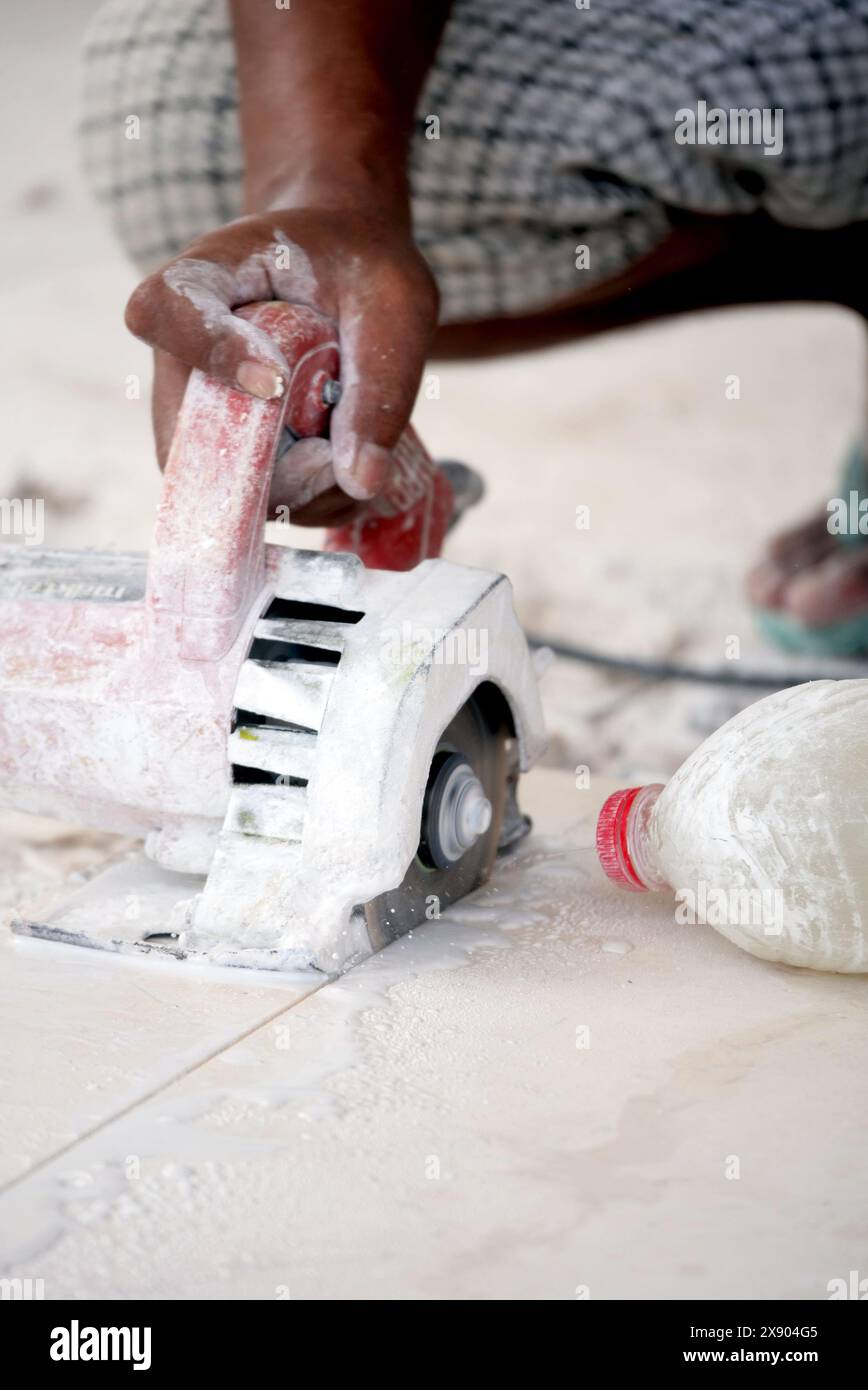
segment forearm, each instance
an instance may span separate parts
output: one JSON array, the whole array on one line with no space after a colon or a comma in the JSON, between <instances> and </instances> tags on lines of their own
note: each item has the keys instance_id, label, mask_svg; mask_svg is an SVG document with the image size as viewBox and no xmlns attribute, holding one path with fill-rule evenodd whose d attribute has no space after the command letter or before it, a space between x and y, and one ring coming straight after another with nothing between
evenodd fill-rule
<instances>
[{"instance_id":1,"label":"forearm","mask_svg":"<svg viewBox=\"0 0 868 1390\"><path fill-rule=\"evenodd\" d=\"M248 212L277 207L353 208L376 197L377 205L391 218L409 219L407 152L417 97L431 62L449 9L449 0L295 0L290 10L277 9L273 0L231 0L238 69L240 117L246 164L245 194Z\"/></svg>"}]
</instances>

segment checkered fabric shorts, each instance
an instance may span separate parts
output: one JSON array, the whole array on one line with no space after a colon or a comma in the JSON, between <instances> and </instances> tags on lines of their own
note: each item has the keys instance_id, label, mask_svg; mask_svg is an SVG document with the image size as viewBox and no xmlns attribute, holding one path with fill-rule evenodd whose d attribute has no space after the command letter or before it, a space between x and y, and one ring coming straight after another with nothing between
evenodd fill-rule
<instances>
[{"instance_id":1,"label":"checkered fabric shorts","mask_svg":"<svg viewBox=\"0 0 868 1390\"><path fill-rule=\"evenodd\" d=\"M868 217L868 0L621 0L592 0L586 10L574 0L456 0L420 101L410 157L415 231L440 285L444 321L526 312L622 270L665 238L674 208L713 214L743 214L761 208L782 223L803 227L833 227ZM82 133L86 173L131 257L144 272L176 254L195 236L241 214L243 155L239 135L233 47L224 0L109 0L97 14L86 36ZM676 112L710 108L782 110L781 153L768 155L761 143L678 143Z\"/></svg>"}]
</instances>

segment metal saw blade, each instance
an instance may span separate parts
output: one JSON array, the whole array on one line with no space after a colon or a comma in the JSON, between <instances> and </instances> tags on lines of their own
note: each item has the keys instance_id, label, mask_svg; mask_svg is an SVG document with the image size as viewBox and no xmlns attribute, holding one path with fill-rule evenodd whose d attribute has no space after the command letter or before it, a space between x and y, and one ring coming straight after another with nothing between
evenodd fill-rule
<instances>
[{"instance_id":1,"label":"metal saw blade","mask_svg":"<svg viewBox=\"0 0 868 1390\"><path fill-rule=\"evenodd\" d=\"M449 905L460 900L488 879L497 853L511 784L517 772L517 755L511 731L504 718L492 723L472 697L458 712L440 736L436 752L460 753L467 759L481 782L492 807L491 825L456 863L445 869L434 868L423 862L418 850L401 884L367 903L364 912L372 947L374 951L439 915Z\"/></svg>"}]
</instances>

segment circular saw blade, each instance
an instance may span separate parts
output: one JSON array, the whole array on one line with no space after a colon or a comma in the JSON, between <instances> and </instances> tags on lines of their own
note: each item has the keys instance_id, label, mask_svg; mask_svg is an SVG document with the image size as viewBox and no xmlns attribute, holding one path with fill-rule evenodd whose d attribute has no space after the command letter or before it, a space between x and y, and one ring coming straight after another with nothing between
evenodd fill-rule
<instances>
[{"instance_id":1,"label":"circular saw blade","mask_svg":"<svg viewBox=\"0 0 868 1390\"><path fill-rule=\"evenodd\" d=\"M454 865L442 869L428 866L417 852L401 884L370 901L364 908L368 932L375 951L440 913L450 904L458 901L487 880L497 853L508 797L508 789L514 755L512 733L504 719L493 724L472 696L458 712L440 736L435 755L444 752L463 754L479 779L492 806L491 825Z\"/></svg>"}]
</instances>

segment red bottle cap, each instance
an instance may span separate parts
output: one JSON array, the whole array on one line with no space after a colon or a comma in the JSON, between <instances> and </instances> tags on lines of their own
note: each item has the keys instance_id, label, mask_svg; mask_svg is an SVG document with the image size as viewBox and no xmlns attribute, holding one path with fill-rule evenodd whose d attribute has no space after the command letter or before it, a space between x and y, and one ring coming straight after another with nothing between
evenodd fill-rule
<instances>
[{"instance_id":1,"label":"red bottle cap","mask_svg":"<svg viewBox=\"0 0 868 1390\"><path fill-rule=\"evenodd\" d=\"M632 891L647 891L647 886L640 878L631 859L628 846L627 829L630 811L638 794L644 789L640 786L617 791L608 797L600 811L596 831L596 847L600 865L611 880Z\"/></svg>"}]
</instances>

